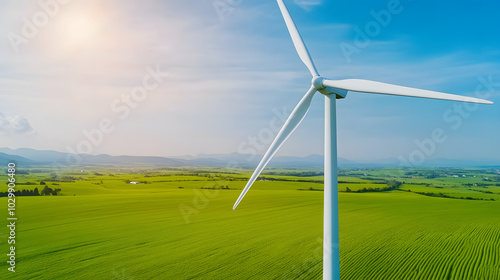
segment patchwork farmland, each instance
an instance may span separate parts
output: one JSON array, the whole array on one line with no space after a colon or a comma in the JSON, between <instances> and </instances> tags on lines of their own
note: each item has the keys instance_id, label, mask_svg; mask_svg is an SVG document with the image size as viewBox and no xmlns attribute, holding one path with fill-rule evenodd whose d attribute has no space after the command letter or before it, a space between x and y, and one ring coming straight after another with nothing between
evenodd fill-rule
<instances>
[{"instance_id":1,"label":"patchwork farmland","mask_svg":"<svg viewBox=\"0 0 500 280\"><path fill-rule=\"evenodd\" d=\"M320 170L299 170L271 169L265 172L236 211L230 210L250 174L248 170L233 170L210 168L146 168L89 167L56 173L48 168L28 169L18 175L17 190L47 187L61 190L57 195L17 196L18 219L16 272L11 279L322 279L322 174ZM422 169L413 170L385 169L359 170L340 170L339 183L341 279L500 279L500 176L495 169ZM0 237L6 241L8 231L2 227ZM387 190L393 181L401 183L396 188ZM7 273L7 264L4 260L0 268ZM3 242L2 250L7 253L8 245ZM7 197L2 199L5 206Z\"/></svg>"}]
</instances>

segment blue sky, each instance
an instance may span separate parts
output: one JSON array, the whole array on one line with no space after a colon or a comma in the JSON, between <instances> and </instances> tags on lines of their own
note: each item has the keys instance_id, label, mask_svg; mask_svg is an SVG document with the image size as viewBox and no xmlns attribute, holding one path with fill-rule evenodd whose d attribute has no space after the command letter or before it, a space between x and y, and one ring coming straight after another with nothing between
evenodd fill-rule
<instances>
[{"instance_id":1,"label":"blue sky","mask_svg":"<svg viewBox=\"0 0 500 280\"><path fill-rule=\"evenodd\" d=\"M275 1L190 1L188 6L185 1L73 1L51 5L43 23L45 9L36 2L6 1L0 15L0 34L5 37L0 47L0 146L112 154L172 156L240 152L264 153L286 112L291 111L309 87L310 75L296 54ZM500 20L496 13L500 7L498 1L481 1L470 3L451 1L353 1L285 0L320 73L329 78L361 78L470 96L481 94L497 104L470 108L453 102L353 93L338 102L338 138L339 156L359 161L401 157L476 159L500 159L500 109L500 36L497 30ZM316 94L307 117L281 150L280 155L304 156L323 153L323 96ZM152 72L159 72L157 79L149 80L150 88L134 101L130 96ZM39 20L35 31L23 36L26 20L32 24ZM441 131L443 141L430 140L435 130ZM380 24L373 14L389 14ZM368 41L355 41L360 35ZM354 52L346 56L346 47Z\"/></svg>"}]
</instances>

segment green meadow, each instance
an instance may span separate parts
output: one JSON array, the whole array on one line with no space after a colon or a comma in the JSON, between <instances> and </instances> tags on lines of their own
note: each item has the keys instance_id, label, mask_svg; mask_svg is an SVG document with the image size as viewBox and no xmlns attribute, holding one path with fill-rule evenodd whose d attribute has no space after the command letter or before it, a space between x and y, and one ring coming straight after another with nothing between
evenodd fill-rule
<instances>
[{"instance_id":1,"label":"green meadow","mask_svg":"<svg viewBox=\"0 0 500 280\"><path fill-rule=\"evenodd\" d=\"M4 259L0 264L2 279L300 279L322 279L322 237L323 187L321 170L267 170L255 184L237 209L233 212L232 207L251 171L208 168L85 167L56 173L48 168L27 169L17 176L17 190L49 187L62 189L57 195L16 197L16 273L8 271L7 256L9 251L7 226L1 226L2 254ZM421 169L410 170L388 169L358 170L340 170L339 175L340 251L342 279L500 279L500 174L494 169ZM5 225L7 216L7 198L3 196L0 200ZM384 191L389 180L400 182L396 189Z\"/></svg>"}]
</instances>

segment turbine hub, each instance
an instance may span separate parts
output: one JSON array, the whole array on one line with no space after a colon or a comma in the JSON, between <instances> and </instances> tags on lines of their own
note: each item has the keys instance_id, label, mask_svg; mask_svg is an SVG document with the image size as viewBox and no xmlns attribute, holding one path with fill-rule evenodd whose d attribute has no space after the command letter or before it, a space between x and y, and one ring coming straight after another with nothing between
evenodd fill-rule
<instances>
[{"instance_id":1,"label":"turbine hub","mask_svg":"<svg viewBox=\"0 0 500 280\"><path fill-rule=\"evenodd\" d=\"M346 97L347 93L347 90L339 89L338 88L326 87L323 84L324 78L320 76L314 76L312 79L312 84L315 89L324 95L326 95L335 94L337 99L341 99Z\"/></svg>"},{"instance_id":2,"label":"turbine hub","mask_svg":"<svg viewBox=\"0 0 500 280\"><path fill-rule=\"evenodd\" d=\"M324 87L323 82L324 78L320 76L314 76L312 79L312 84L316 90L320 91L325 89L325 85Z\"/></svg>"}]
</instances>

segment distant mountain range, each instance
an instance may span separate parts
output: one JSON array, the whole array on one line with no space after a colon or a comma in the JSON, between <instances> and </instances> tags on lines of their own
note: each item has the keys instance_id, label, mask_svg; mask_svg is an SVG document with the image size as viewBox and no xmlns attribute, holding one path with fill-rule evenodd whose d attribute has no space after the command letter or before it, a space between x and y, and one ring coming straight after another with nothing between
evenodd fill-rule
<instances>
[{"instance_id":1,"label":"distant mountain range","mask_svg":"<svg viewBox=\"0 0 500 280\"><path fill-rule=\"evenodd\" d=\"M160 157L152 156L113 156L105 154L96 155L80 154L72 154L54 151L29 149L29 148L12 149L8 148L0 148L0 164L5 166L10 162L14 162L18 165L30 166L41 165L50 165L54 164L63 165L148 165L171 166L201 166L224 167L254 168L259 162L261 155L251 155L235 153L227 154L201 154L197 156ZM319 167L323 166L323 155L311 155L305 157L277 156L270 162L269 166L282 168ZM420 166L425 167L500 167L500 161L484 160L478 160L474 161L466 160L436 159L430 159ZM345 159L339 158L339 166L345 168L366 168L389 167L397 167L401 166L399 160L392 158L382 160L367 162L358 162Z\"/></svg>"},{"instance_id":2,"label":"distant mountain range","mask_svg":"<svg viewBox=\"0 0 500 280\"><path fill-rule=\"evenodd\" d=\"M10 154L5 154L7 153L0 152L0 162L1 166L6 166L10 163L13 162L20 165L33 165L38 163L34 161L21 156L14 155Z\"/></svg>"}]
</instances>

